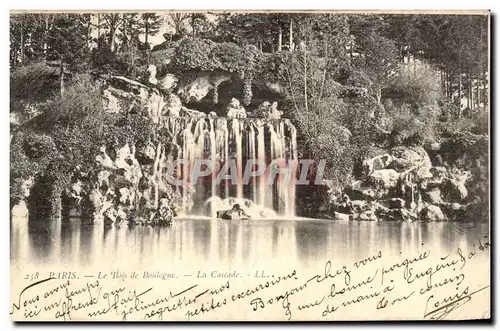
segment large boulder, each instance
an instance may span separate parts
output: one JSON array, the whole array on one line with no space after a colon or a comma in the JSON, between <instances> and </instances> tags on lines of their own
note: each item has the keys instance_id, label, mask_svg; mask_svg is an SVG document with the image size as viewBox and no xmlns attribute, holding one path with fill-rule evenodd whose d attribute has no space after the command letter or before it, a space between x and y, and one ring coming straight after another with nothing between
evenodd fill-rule
<instances>
[{"instance_id":1,"label":"large boulder","mask_svg":"<svg viewBox=\"0 0 500 331\"><path fill-rule=\"evenodd\" d=\"M246 112L244 107L240 106L240 102L236 98L232 98L226 109L227 113L226 115L228 119L241 118L246 118L247 116Z\"/></svg>"},{"instance_id":2,"label":"large boulder","mask_svg":"<svg viewBox=\"0 0 500 331\"><path fill-rule=\"evenodd\" d=\"M180 87L177 91L177 93L183 102L186 103L198 102L205 98L212 89L216 92L219 84L224 81L232 79L229 75L213 75L210 73L203 73L194 79Z\"/></svg>"},{"instance_id":3,"label":"large boulder","mask_svg":"<svg viewBox=\"0 0 500 331\"><path fill-rule=\"evenodd\" d=\"M97 173L97 182L99 187L106 185L106 187L109 187L109 177L111 176L111 172L107 170L102 170ZM78 184L78 182L74 184L73 187Z\"/></svg>"},{"instance_id":4,"label":"large boulder","mask_svg":"<svg viewBox=\"0 0 500 331\"><path fill-rule=\"evenodd\" d=\"M437 166L432 168L431 167L430 171L432 175L432 180L431 178L428 182L428 186L431 187L435 187L440 186L447 181L448 177L449 177L448 170L446 167L441 166Z\"/></svg>"},{"instance_id":5,"label":"large boulder","mask_svg":"<svg viewBox=\"0 0 500 331\"><path fill-rule=\"evenodd\" d=\"M175 75L171 74L166 74L166 75L158 80L158 88L161 90L166 91L170 91L175 88L179 80Z\"/></svg>"},{"instance_id":6,"label":"large boulder","mask_svg":"<svg viewBox=\"0 0 500 331\"><path fill-rule=\"evenodd\" d=\"M108 168L113 169L114 167L114 163L113 161L107 153L106 150L106 146L101 146L100 149L100 153L96 156L96 160L97 164L105 168Z\"/></svg>"},{"instance_id":7,"label":"large boulder","mask_svg":"<svg viewBox=\"0 0 500 331\"><path fill-rule=\"evenodd\" d=\"M406 203L405 200L404 200L400 198L391 198L388 202L389 208L395 209L399 209L404 208Z\"/></svg>"},{"instance_id":8,"label":"large boulder","mask_svg":"<svg viewBox=\"0 0 500 331\"><path fill-rule=\"evenodd\" d=\"M29 197L31 189L35 182L34 177L30 177L21 182L21 200L17 204L12 207L11 214L13 218L22 219L28 219L29 211L25 200Z\"/></svg>"},{"instance_id":9,"label":"large boulder","mask_svg":"<svg viewBox=\"0 0 500 331\"><path fill-rule=\"evenodd\" d=\"M271 120L279 120L283 114L283 111L278 110L278 104L277 102L273 102L271 105L270 110L267 117Z\"/></svg>"},{"instance_id":10,"label":"large boulder","mask_svg":"<svg viewBox=\"0 0 500 331\"><path fill-rule=\"evenodd\" d=\"M253 112L253 117L266 118L268 117L268 114L271 107L271 103L268 101L263 101Z\"/></svg>"},{"instance_id":11,"label":"large boulder","mask_svg":"<svg viewBox=\"0 0 500 331\"><path fill-rule=\"evenodd\" d=\"M116 158L114 164L114 166L118 169L126 169L130 168L131 164L131 160L130 162L129 160L131 156L131 150L129 144L125 144L124 146L116 150Z\"/></svg>"},{"instance_id":12,"label":"large boulder","mask_svg":"<svg viewBox=\"0 0 500 331\"><path fill-rule=\"evenodd\" d=\"M271 82L266 82L265 85L268 90L273 93L277 94L282 95L284 91L284 89L279 83Z\"/></svg>"},{"instance_id":13,"label":"large boulder","mask_svg":"<svg viewBox=\"0 0 500 331\"><path fill-rule=\"evenodd\" d=\"M464 171L457 169L453 169L450 173L450 178L445 182L444 189L447 194L447 198L452 201L461 201L465 199L468 195L468 191L465 184L470 178L472 174L468 171Z\"/></svg>"},{"instance_id":14,"label":"large boulder","mask_svg":"<svg viewBox=\"0 0 500 331\"><path fill-rule=\"evenodd\" d=\"M365 211L359 214L358 219L362 221L373 221L377 222L378 221L378 217L376 216L374 211L368 210L369 211Z\"/></svg>"},{"instance_id":15,"label":"large boulder","mask_svg":"<svg viewBox=\"0 0 500 331\"><path fill-rule=\"evenodd\" d=\"M152 90L154 91L151 91L146 100L145 105L146 110L149 116L153 121L153 122L157 123L159 122L163 112L163 108L165 107L166 103L164 99L162 94L157 90Z\"/></svg>"},{"instance_id":16,"label":"large boulder","mask_svg":"<svg viewBox=\"0 0 500 331\"><path fill-rule=\"evenodd\" d=\"M400 176L398 172L393 169L383 169L374 171L368 176L367 181L376 189L387 189L395 187L397 185Z\"/></svg>"},{"instance_id":17,"label":"large boulder","mask_svg":"<svg viewBox=\"0 0 500 331\"><path fill-rule=\"evenodd\" d=\"M149 116L154 122L158 122L162 114L162 111L166 103L163 97L163 93L158 88L145 85L137 81L121 76L113 76L106 78L106 80L109 86L103 91L104 107L108 112L132 112L135 108L145 109ZM127 109L121 109L119 106L121 100L121 104ZM151 79L149 82L152 86L157 84L150 83L155 81Z\"/></svg>"},{"instance_id":18,"label":"large boulder","mask_svg":"<svg viewBox=\"0 0 500 331\"><path fill-rule=\"evenodd\" d=\"M158 83L158 81L156 77L157 73L157 69L156 65L152 64L150 64L147 69L148 77L148 83L152 84L153 85L157 85Z\"/></svg>"},{"instance_id":19,"label":"large boulder","mask_svg":"<svg viewBox=\"0 0 500 331\"><path fill-rule=\"evenodd\" d=\"M392 160L391 167L399 172L407 170L411 168L418 168L423 167L432 168L432 163L426 151L421 147L414 147L398 146L391 149L390 154L391 152Z\"/></svg>"},{"instance_id":20,"label":"large boulder","mask_svg":"<svg viewBox=\"0 0 500 331\"><path fill-rule=\"evenodd\" d=\"M105 89L103 92L103 97L102 95L103 101L103 110L109 113L117 113L121 112L121 107L119 106L119 102L117 97L115 97L109 89Z\"/></svg>"},{"instance_id":21,"label":"large boulder","mask_svg":"<svg viewBox=\"0 0 500 331\"><path fill-rule=\"evenodd\" d=\"M368 176L370 174L374 171L384 169L388 167L391 163L393 159L391 155L387 153L385 154L379 155L374 157L370 159L364 160L362 164L363 170L364 175Z\"/></svg>"},{"instance_id":22,"label":"large boulder","mask_svg":"<svg viewBox=\"0 0 500 331\"><path fill-rule=\"evenodd\" d=\"M423 211L422 215L425 220L432 221L445 221L446 217L442 211L440 207L433 205L428 205Z\"/></svg>"},{"instance_id":23,"label":"large boulder","mask_svg":"<svg viewBox=\"0 0 500 331\"><path fill-rule=\"evenodd\" d=\"M119 200L121 204L125 206L130 205L133 203L134 197L133 192L126 187L123 187L118 190L119 194Z\"/></svg>"},{"instance_id":24,"label":"large boulder","mask_svg":"<svg viewBox=\"0 0 500 331\"><path fill-rule=\"evenodd\" d=\"M240 206L239 204L235 204L231 209L218 211L216 212L217 218L228 220L245 220L250 218Z\"/></svg>"},{"instance_id":25,"label":"large boulder","mask_svg":"<svg viewBox=\"0 0 500 331\"><path fill-rule=\"evenodd\" d=\"M153 164L155 160L156 156L156 146L151 142L149 142L143 146L137 148L136 155L136 157L140 164Z\"/></svg>"},{"instance_id":26,"label":"large boulder","mask_svg":"<svg viewBox=\"0 0 500 331\"><path fill-rule=\"evenodd\" d=\"M169 226L173 224L173 220L174 214L169 198L160 198L159 203L157 210L153 211L147 223L148 225L157 226Z\"/></svg>"},{"instance_id":27,"label":"large boulder","mask_svg":"<svg viewBox=\"0 0 500 331\"><path fill-rule=\"evenodd\" d=\"M183 106L181 101L179 97L176 95L171 93L167 96L165 100L165 104L162 110L162 116L179 117L180 113Z\"/></svg>"},{"instance_id":28,"label":"large boulder","mask_svg":"<svg viewBox=\"0 0 500 331\"><path fill-rule=\"evenodd\" d=\"M438 205L443 204L442 194L440 189L438 187L434 187L425 192L424 193L423 195L424 201L428 202L434 205Z\"/></svg>"},{"instance_id":29,"label":"large boulder","mask_svg":"<svg viewBox=\"0 0 500 331\"><path fill-rule=\"evenodd\" d=\"M417 169L415 173L416 173L416 177L421 181L425 181L430 179L434 176L433 175L429 167L425 166L422 166Z\"/></svg>"},{"instance_id":30,"label":"large boulder","mask_svg":"<svg viewBox=\"0 0 500 331\"><path fill-rule=\"evenodd\" d=\"M367 201L363 200L355 200L351 201L351 207L353 211L357 213L361 213L363 211L367 210L367 205L368 205Z\"/></svg>"}]
</instances>

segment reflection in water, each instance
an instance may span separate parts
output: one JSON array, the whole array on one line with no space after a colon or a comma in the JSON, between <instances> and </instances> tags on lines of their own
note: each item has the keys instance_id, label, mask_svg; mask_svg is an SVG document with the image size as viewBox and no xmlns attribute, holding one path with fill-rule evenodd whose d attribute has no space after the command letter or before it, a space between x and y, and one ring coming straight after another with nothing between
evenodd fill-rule
<instances>
[{"instance_id":1,"label":"reflection in water","mask_svg":"<svg viewBox=\"0 0 500 331\"><path fill-rule=\"evenodd\" d=\"M11 222L11 260L13 264L47 264L77 266L89 266L107 264L111 268L118 268L128 264L138 267L167 267L192 266L193 268L222 265L226 268L269 266L285 260L288 264L307 266L320 261L364 258L381 250L387 255L418 251L425 245L425 249L436 249L447 252L459 246L469 249L473 241L489 232L487 224L430 223L360 222L344 222L317 220L279 220L235 221L198 219L177 221L171 228L131 227L109 227L82 225L77 218L65 221L21 223Z\"/></svg>"}]
</instances>

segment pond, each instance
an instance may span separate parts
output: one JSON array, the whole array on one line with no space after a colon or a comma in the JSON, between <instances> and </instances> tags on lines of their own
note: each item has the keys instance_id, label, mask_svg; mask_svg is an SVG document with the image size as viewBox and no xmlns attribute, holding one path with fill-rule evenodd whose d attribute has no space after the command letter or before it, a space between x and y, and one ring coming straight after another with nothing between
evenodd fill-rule
<instances>
[{"instance_id":1,"label":"pond","mask_svg":"<svg viewBox=\"0 0 500 331\"><path fill-rule=\"evenodd\" d=\"M106 263L110 268L132 266L140 268L157 267L177 268L182 266L196 268L222 266L226 269L245 267L271 266L286 260L288 265L306 268L317 261L359 259L376 253L380 250L386 255L395 255L428 249L446 252L457 247L469 250L476 240L489 235L488 224L465 223L397 222L359 222L320 220L313 219L240 221L214 220L203 218L177 220L173 226L167 228L135 227L122 226L105 228L101 225L84 225L77 219L47 222L11 222L11 265L18 265L70 267L96 267Z\"/></svg>"}]
</instances>

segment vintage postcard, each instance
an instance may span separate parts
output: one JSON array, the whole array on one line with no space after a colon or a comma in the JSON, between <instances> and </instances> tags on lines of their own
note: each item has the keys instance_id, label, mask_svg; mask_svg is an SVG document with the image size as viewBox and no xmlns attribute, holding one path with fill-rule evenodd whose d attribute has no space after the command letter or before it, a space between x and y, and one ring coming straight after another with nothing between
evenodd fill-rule
<instances>
[{"instance_id":1,"label":"vintage postcard","mask_svg":"<svg viewBox=\"0 0 500 331\"><path fill-rule=\"evenodd\" d=\"M16 321L259 321L490 320L490 32L490 11L323 12L149 11L11 11L10 22L10 320Z\"/></svg>"}]
</instances>

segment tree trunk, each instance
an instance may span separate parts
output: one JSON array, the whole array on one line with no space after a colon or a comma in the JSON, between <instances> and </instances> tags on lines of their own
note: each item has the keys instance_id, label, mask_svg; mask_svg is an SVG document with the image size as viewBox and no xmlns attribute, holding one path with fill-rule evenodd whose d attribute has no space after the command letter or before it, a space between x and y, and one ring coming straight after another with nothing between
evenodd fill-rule
<instances>
[{"instance_id":1,"label":"tree trunk","mask_svg":"<svg viewBox=\"0 0 500 331\"><path fill-rule=\"evenodd\" d=\"M116 27L115 29L114 27L110 29L110 42L109 46L112 53L116 52L115 51L115 41Z\"/></svg>"},{"instance_id":2,"label":"tree trunk","mask_svg":"<svg viewBox=\"0 0 500 331\"><path fill-rule=\"evenodd\" d=\"M97 14L97 38L99 44L100 36L100 14Z\"/></svg>"},{"instance_id":3,"label":"tree trunk","mask_svg":"<svg viewBox=\"0 0 500 331\"><path fill-rule=\"evenodd\" d=\"M49 19L48 15L46 16L45 17L45 29L43 35L43 55L45 62L47 59L48 47L47 38L48 40L49 24Z\"/></svg>"},{"instance_id":4,"label":"tree trunk","mask_svg":"<svg viewBox=\"0 0 500 331\"><path fill-rule=\"evenodd\" d=\"M469 93L469 99L470 99L469 103L469 107L470 109L474 109L475 108L474 106L473 89L473 81L471 73L469 71L469 78L468 76L469 81L469 85L468 89Z\"/></svg>"},{"instance_id":5,"label":"tree trunk","mask_svg":"<svg viewBox=\"0 0 500 331\"><path fill-rule=\"evenodd\" d=\"M293 20L291 19L290 18L289 35L289 51L293 51Z\"/></svg>"},{"instance_id":6,"label":"tree trunk","mask_svg":"<svg viewBox=\"0 0 500 331\"><path fill-rule=\"evenodd\" d=\"M91 49L92 45L92 35L91 37L92 29L92 21L91 23L92 18L90 15L87 27L87 36L86 34L87 44L88 48Z\"/></svg>"},{"instance_id":7,"label":"tree trunk","mask_svg":"<svg viewBox=\"0 0 500 331\"><path fill-rule=\"evenodd\" d=\"M278 52L281 52L282 50L282 28L280 25L279 29L278 42Z\"/></svg>"},{"instance_id":8,"label":"tree trunk","mask_svg":"<svg viewBox=\"0 0 500 331\"><path fill-rule=\"evenodd\" d=\"M444 81L444 90L445 96L448 100L449 99L448 88L448 76L446 68L443 69Z\"/></svg>"},{"instance_id":9,"label":"tree trunk","mask_svg":"<svg viewBox=\"0 0 500 331\"><path fill-rule=\"evenodd\" d=\"M192 34L193 37L196 37L196 25L195 21L197 20L195 18L192 14L191 18Z\"/></svg>"},{"instance_id":10,"label":"tree trunk","mask_svg":"<svg viewBox=\"0 0 500 331\"><path fill-rule=\"evenodd\" d=\"M308 105L307 86L307 56L305 46L303 50L304 55L303 60L304 58L304 73L303 77L304 85L304 97L305 109L307 113L308 111Z\"/></svg>"},{"instance_id":11,"label":"tree trunk","mask_svg":"<svg viewBox=\"0 0 500 331\"><path fill-rule=\"evenodd\" d=\"M379 105L381 104L381 89L379 86L376 91L376 97L378 106Z\"/></svg>"},{"instance_id":12,"label":"tree trunk","mask_svg":"<svg viewBox=\"0 0 500 331\"><path fill-rule=\"evenodd\" d=\"M476 108L480 109L480 95L479 84L480 80L479 73L476 77Z\"/></svg>"},{"instance_id":13,"label":"tree trunk","mask_svg":"<svg viewBox=\"0 0 500 331\"><path fill-rule=\"evenodd\" d=\"M487 85L488 84L487 79L486 68L484 68L483 71L483 91L483 104L486 106L488 104L488 100Z\"/></svg>"},{"instance_id":14,"label":"tree trunk","mask_svg":"<svg viewBox=\"0 0 500 331\"><path fill-rule=\"evenodd\" d=\"M459 74L458 94L458 102L459 112L458 117L461 118L462 116L462 109L461 105L462 95L462 77L460 73Z\"/></svg>"},{"instance_id":15,"label":"tree trunk","mask_svg":"<svg viewBox=\"0 0 500 331\"><path fill-rule=\"evenodd\" d=\"M20 38L20 64L23 65L24 59L24 28L23 23L21 20Z\"/></svg>"},{"instance_id":16,"label":"tree trunk","mask_svg":"<svg viewBox=\"0 0 500 331\"><path fill-rule=\"evenodd\" d=\"M147 46L148 44L149 28L149 25L146 20L145 25L145 42Z\"/></svg>"},{"instance_id":17,"label":"tree trunk","mask_svg":"<svg viewBox=\"0 0 500 331\"><path fill-rule=\"evenodd\" d=\"M63 59L61 56L60 61L59 75L60 93L61 97L63 96L65 88L64 83L64 68Z\"/></svg>"},{"instance_id":18,"label":"tree trunk","mask_svg":"<svg viewBox=\"0 0 500 331\"><path fill-rule=\"evenodd\" d=\"M445 91L446 90L445 79L444 68L441 67L440 70L441 87L442 91Z\"/></svg>"},{"instance_id":19,"label":"tree trunk","mask_svg":"<svg viewBox=\"0 0 500 331\"><path fill-rule=\"evenodd\" d=\"M129 34L128 27L128 22L126 16L124 16L123 20L123 29L122 34L123 32L123 37L122 48L127 51L129 51L128 32Z\"/></svg>"},{"instance_id":20,"label":"tree trunk","mask_svg":"<svg viewBox=\"0 0 500 331\"><path fill-rule=\"evenodd\" d=\"M417 74L416 73L416 58L414 53L413 58L413 74L415 78Z\"/></svg>"},{"instance_id":21,"label":"tree trunk","mask_svg":"<svg viewBox=\"0 0 500 331\"><path fill-rule=\"evenodd\" d=\"M451 71L449 71L448 74L448 79L449 99L452 104L454 104L454 97L452 92L453 88L453 77L451 73Z\"/></svg>"}]
</instances>

